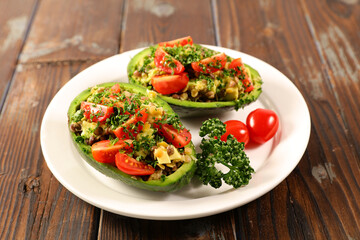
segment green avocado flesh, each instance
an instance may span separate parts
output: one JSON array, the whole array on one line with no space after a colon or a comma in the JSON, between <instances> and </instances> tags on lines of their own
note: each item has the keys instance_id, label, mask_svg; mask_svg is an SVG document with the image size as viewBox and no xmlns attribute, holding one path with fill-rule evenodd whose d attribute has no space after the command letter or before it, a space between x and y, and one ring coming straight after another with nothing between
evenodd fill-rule
<instances>
[{"instance_id":1,"label":"green avocado flesh","mask_svg":"<svg viewBox=\"0 0 360 240\"><path fill-rule=\"evenodd\" d=\"M75 114L80 108L81 102L86 100L91 94L91 89L87 89L78 95L72 102L68 110L68 120L70 133L74 144L78 151L86 162L103 174L114 179L119 180L127 184L137 188L153 191L170 192L177 190L189 183L195 172L195 149L193 143L191 142L185 147L192 148L192 153L193 159L189 162L185 162L173 173L158 180L151 180L145 181L140 178L136 178L121 171L112 165L98 162L93 158L91 151L91 146L77 140L78 136L70 130L70 125ZM122 90L143 95L148 97L148 93L145 88L135 85L127 83L107 83L96 85L99 87L110 87L115 84L119 84ZM167 114L175 114L169 105L164 101L158 97L151 98L151 102L155 103L157 106L162 107Z\"/></svg>"},{"instance_id":2,"label":"green avocado flesh","mask_svg":"<svg viewBox=\"0 0 360 240\"><path fill-rule=\"evenodd\" d=\"M229 110L242 108L258 99L262 91L261 86L263 82L261 77L255 69L248 65L244 64L254 87L253 91L239 93L235 100L228 101L224 100L211 101L198 101L179 99L173 98L172 96L159 94L160 97L168 103L178 115L182 117L199 116L211 113L212 114L220 114ZM141 85L150 89L152 89L151 82L149 79L153 75L162 74L154 66L154 64L145 63L149 66L155 68L150 70L151 73L149 73L145 82L143 77L138 77L134 75L134 72L139 71L144 71L144 64L149 56L153 56L156 46L154 46L143 50L133 57L128 64L127 70L130 83ZM195 44L194 45L211 53L216 54L217 52L208 49L199 45ZM227 56L229 62L233 58L228 57Z\"/></svg>"}]
</instances>

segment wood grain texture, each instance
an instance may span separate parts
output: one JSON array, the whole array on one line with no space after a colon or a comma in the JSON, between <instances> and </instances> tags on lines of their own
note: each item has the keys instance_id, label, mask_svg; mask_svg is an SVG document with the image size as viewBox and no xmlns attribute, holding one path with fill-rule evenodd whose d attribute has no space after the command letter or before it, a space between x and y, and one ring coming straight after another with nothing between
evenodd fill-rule
<instances>
[{"instance_id":1,"label":"wood grain texture","mask_svg":"<svg viewBox=\"0 0 360 240\"><path fill-rule=\"evenodd\" d=\"M99 60L106 57L112 56L118 52L118 45L121 28L123 5L123 1L119 0L100 1L94 0L89 1L85 0L79 1L64 0L66 1L46 0L41 2L32 26L30 34L20 58L21 63L79 60L95 59Z\"/></svg>"},{"instance_id":2,"label":"wood grain texture","mask_svg":"<svg viewBox=\"0 0 360 240\"><path fill-rule=\"evenodd\" d=\"M1 11L0 18L0 112L3 105L12 77L14 71L17 63L18 57L25 41L29 27L30 27L32 18L36 11L37 5L37 0L30 1L12 0L5 0L0 2L0 7ZM18 7L21 3L22 7Z\"/></svg>"},{"instance_id":3,"label":"wood grain texture","mask_svg":"<svg viewBox=\"0 0 360 240\"><path fill-rule=\"evenodd\" d=\"M97 235L99 210L82 201L66 190L54 177L48 169L41 153L39 132L41 120L47 106L54 95L72 76L92 63L86 64L47 64L27 65L20 71L16 73L8 95L4 110L0 117L0 136L0 159L2 159L0 167L1 171L0 176L0 211L1 215L0 222L0 239L68 239L75 235L82 239L90 238ZM54 84L43 84L45 82Z\"/></svg>"},{"instance_id":4,"label":"wood grain texture","mask_svg":"<svg viewBox=\"0 0 360 240\"><path fill-rule=\"evenodd\" d=\"M236 239L233 223L233 219L234 217L232 212L228 212L204 218L180 221L160 221L144 220L125 217L117 215L104 211L103 212L103 218L99 238L103 239L178 239L224 239L229 240Z\"/></svg>"},{"instance_id":5,"label":"wood grain texture","mask_svg":"<svg viewBox=\"0 0 360 240\"><path fill-rule=\"evenodd\" d=\"M151 0L135 0L127 2L125 9L124 24L124 28L121 35L121 41L120 52L148 46L163 41L171 40L190 35L198 43L215 45L215 40L214 23L212 17L211 0L201 0L195 1L189 0L179 1L173 0L169 1Z\"/></svg>"},{"instance_id":6,"label":"wood grain texture","mask_svg":"<svg viewBox=\"0 0 360 240\"><path fill-rule=\"evenodd\" d=\"M358 98L360 94L358 80L359 67L358 63L359 53L354 46L358 46L358 27L352 27L359 18L358 4L347 4L344 0L340 5L347 9L346 15L339 15L331 5L336 1L300 1L248 1L244 2L232 1L218 1L217 6L221 16L219 19L220 41L224 46L237 49L265 60L287 75L302 92L309 107L312 119L312 133L307 151L295 171L279 186L263 197L249 204L241 209L242 218L253 224L246 225L246 235L250 238L282 239L278 233L285 234L294 239L356 239L360 237L359 226L359 185L360 177L359 165L360 153L358 149L358 123L359 115ZM281 224L277 224L276 218L259 218L262 212L270 212L272 216L287 216ZM276 195L282 199L282 208L272 197ZM247 10L239 14L238 10L242 5L246 5ZM236 19L234 24L227 24L232 20ZM336 78L334 73L343 75ZM251 19L249 27L247 19ZM283 191L277 191L281 186ZM283 212L286 206L287 212Z\"/></svg>"}]
</instances>

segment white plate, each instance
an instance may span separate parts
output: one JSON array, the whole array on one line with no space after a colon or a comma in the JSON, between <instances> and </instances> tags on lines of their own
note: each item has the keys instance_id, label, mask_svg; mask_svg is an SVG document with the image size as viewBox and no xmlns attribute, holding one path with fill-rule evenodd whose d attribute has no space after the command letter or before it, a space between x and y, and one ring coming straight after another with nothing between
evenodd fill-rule
<instances>
[{"instance_id":1,"label":"white plate","mask_svg":"<svg viewBox=\"0 0 360 240\"><path fill-rule=\"evenodd\" d=\"M99 83L115 81L128 82L126 69L129 60L142 49L126 52L106 59L86 69L73 78L58 92L49 105L43 118L41 129L41 144L44 157L50 170L60 183L78 197L95 206L117 214L138 218L161 220L189 219L211 215L229 210L243 205L261 196L271 190L287 177L299 162L307 146L310 133L310 116L306 103L298 90L288 78L267 63L246 54L229 49L204 45L235 58L241 57L243 61L258 70L264 81L263 92L258 100L244 109L237 111L231 111L218 117L222 120L237 119L244 121L249 112L260 107L274 110L278 114L280 121L280 128L274 138L265 144L253 147L246 150L255 171L249 185L236 190L224 185L219 189L201 185L195 178L189 185L174 193L165 193L151 192L130 187L122 183L106 177L89 166L80 156L72 144L67 125L67 111L71 101L82 91ZM194 144L198 147L201 141L197 131L205 118L183 119L184 125L191 130Z\"/></svg>"}]
</instances>

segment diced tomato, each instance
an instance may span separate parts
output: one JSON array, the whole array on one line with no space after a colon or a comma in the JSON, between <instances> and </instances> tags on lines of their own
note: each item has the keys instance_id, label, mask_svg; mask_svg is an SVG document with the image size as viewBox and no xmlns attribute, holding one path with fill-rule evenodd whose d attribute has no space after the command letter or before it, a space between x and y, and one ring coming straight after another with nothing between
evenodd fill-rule
<instances>
[{"instance_id":1,"label":"diced tomato","mask_svg":"<svg viewBox=\"0 0 360 240\"><path fill-rule=\"evenodd\" d=\"M200 62L192 62L191 65L194 70L195 71L205 73L210 73L218 71L224 68L226 63L226 57L225 53L221 53L216 55L215 55L199 61Z\"/></svg>"},{"instance_id":2,"label":"diced tomato","mask_svg":"<svg viewBox=\"0 0 360 240\"><path fill-rule=\"evenodd\" d=\"M163 94L170 94L175 93L185 88L189 81L188 73L184 72L177 75L173 75L169 74L163 75L154 76L151 81L152 85L157 92Z\"/></svg>"},{"instance_id":3,"label":"diced tomato","mask_svg":"<svg viewBox=\"0 0 360 240\"><path fill-rule=\"evenodd\" d=\"M162 47L158 47L155 53L155 57L154 60L156 67L169 74L179 74L185 70L184 66L177 60L173 57L167 53L166 53Z\"/></svg>"},{"instance_id":4,"label":"diced tomato","mask_svg":"<svg viewBox=\"0 0 360 240\"><path fill-rule=\"evenodd\" d=\"M87 102L82 102L81 105L81 109L84 110L84 115L85 117L93 122L102 122L106 121L106 119L110 117L114 110L113 111L113 107L106 106L104 105Z\"/></svg>"},{"instance_id":5,"label":"diced tomato","mask_svg":"<svg viewBox=\"0 0 360 240\"><path fill-rule=\"evenodd\" d=\"M229 66L229 69L234 69L241 80L245 89L244 91L247 92L253 91L254 87L251 82L247 73L245 70L245 67L243 63L241 58L237 58L232 61Z\"/></svg>"},{"instance_id":6,"label":"diced tomato","mask_svg":"<svg viewBox=\"0 0 360 240\"><path fill-rule=\"evenodd\" d=\"M167 124L163 124L159 126L154 126L158 128L159 133L165 138L167 142L172 144L173 145L177 148L181 148L187 145L191 140L191 133L185 128L184 128L180 130L176 129L171 125Z\"/></svg>"},{"instance_id":7,"label":"diced tomato","mask_svg":"<svg viewBox=\"0 0 360 240\"><path fill-rule=\"evenodd\" d=\"M169 41L165 42L163 42L159 43L159 46L169 47L180 46L184 46L188 44L192 45L193 44L193 40L192 40L191 36L186 36L188 37L185 37Z\"/></svg>"},{"instance_id":8,"label":"diced tomato","mask_svg":"<svg viewBox=\"0 0 360 240\"><path fill-rule=\"evenodd\" d=\"M131 139L137 136L138 133L142 130L143 126L143 125L146 121L148 116L148 114L146 111L146 109L142 109L142 110L133 115L124 123L121 126L114 130L114 133L118 139Z\"/></svg>"},{"instance_id":9,"label":"diced tomato","mask_svg":"<svg viewBox=\"0 0 360 240\"><path fill-rule=\"evenodd\" d=\"M121 91L120 85L118 84L113 85L110 89L110 92L113 93L120 93Z\"/></svg>"},{"instance_id":10,"label":"diced tomato","mask_svg":"<svg viewBox=\"0 0 360 240\"><path fill-rule=\"evenodd\" d=\"M132 142L131 140L118 140L115 144L111 144L111 140L103 140L93 144L91 148L92 150L92 154L95 160L99 162L104 163L115 165L115 155L121 150L127 153L131 152L133 147Z\"/></svg>"},{"instance_id":11,"label":"diced tomato","mask_svg":"<svg viewBox=\"0 0 360 240\"><path fill-rule=\"evenodd\" d=\"M115 163L118 169L127 174L132 175L138 176L149 175L153 174L156 170L151 166L145 163L141 162L138 161L131 157L126 154L118 152L115 156Z\"/></svg>"}]
</instances>

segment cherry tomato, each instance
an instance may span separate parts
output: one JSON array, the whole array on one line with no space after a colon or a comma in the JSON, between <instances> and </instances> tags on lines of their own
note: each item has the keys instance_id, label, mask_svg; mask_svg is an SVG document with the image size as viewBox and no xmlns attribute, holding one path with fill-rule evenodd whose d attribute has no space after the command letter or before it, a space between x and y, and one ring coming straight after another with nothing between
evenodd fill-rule
<instances>
[{"instance_id":1,"label":"cherry tomato","mask_svg":"<svg viewBox=\"0 0 360 240\"><path fill-rule=\"evenodd\" d=\"M157 92L163 94L170 94L175 93L185 88L189 81L188 73L184 72L177 75L170 75L170 74L154 76L151 81L152 85Z\"/></svg>"},{"instance_id":2,"label":"cherry tomato","mask_svg":"<svg viewBox=\"0 0 360 240\"><path fill-rule=\"evenodd\" d=\"M110 117L110 116L113 112L113 107L106 106L104 105L87 102L82 102L80 107L83 111L84 109L84 115L85 117L93 122L102 122L106 121L106 119Z\"/></svg>"},{"instance_id":3,"label":"cherry tomato","mask_svg":"<svg viewBox=\"0 0 360 240\"><path fill-rule=\"evenodd\" d=\"M218 71L224 68L226 63L226 57L225 53L221 53L216 55L215 55L199 61L200 62L192 62L191 65L194 70L195 71L205 73L210 73Z\"/></svg>"},{"instance_id":4,"label":"cherry tomato","mask_svg":"<svg viewBox=\"0 0 360 240\"><path fill-rule=\"evenodd\" d=\"M155 52L155 56L154 60L156 67L169 74L179 74L185 70L184 66L177 60L173 57L165 52L163 48L159 46Z\"/></svg>"},{"instance_id":5,"label":"cherry tomato","mask_svg":"<svg viewBox=\"0 0 360 240\"><path fill-rule=\"evenodd\" d=\"M118 169L127 174L132 175L140 176L153 174L156 170L151 166L145 163L138 161L131 157L126 154L118 152L115 156L115 163Z\"/></svg>"},{"instance_id":6,"label":"cherry tomato","mask_svg":"<svg viewBox=\"0 0 360 240\"><path fill-rule=\"evenodd\" d=\"M180 46L184 46L188 44L192 45L193 44L193 40L192 40L191 36L187 36L187 37L176 39L171 41L163 42L159 43L159 46L169 47Z\"/></svg>"},{"instance_id":7,"label":"cherry tomato","mask_svg":"<svg viewBox=\"0 0 360 240\"><path fill-rule=\"evenodd\" d=\"M159 126L154 126L157 127L160 134L165 138L167 142L172 144L173 145L177 148L181 148L187 145L191 140L191 133L185 128L184 128L180 130L175 129L172 125L167 124L163 124Z\"/></svg>"},{"instance_id":8,"label":"cherry tomato","mask_svg":"<svg viewBox=\"0 0 360 240\"><path fill-rule=\"evenodd\" d=\"M250 113L247 118L246 120L246 124L249 131L250 137L250 138L253 142L260 143L264 143L273 137L276 133L278 129L279 125L279 120L277 115L274 111L266 109L258 108Z\"/></svg>"},{"instance_id":9,"label":"cherry tomato","mask_svg":"<svg viewBox=\"0 0 360 240\"><path fill-rule=\"evenodd\" d=\"M137 136L138 133L142 130L143 126L143 125L146 121L148 116L148 114L145 109L143 109L134 115L133 115L124 123L119 127L113 131L117 138L122 139L131 139Z\"/></svg>"},{"instance_id":10,"label":"cherry tomato","mask_svg":"<svg viewBox=\"0 0 360 240\"><path fill-rule=\"evenodd\" d=\"M229 69L233 69L236 71L237 75L242 82L245 89L244 91L247 92L253 91L254 87L251 82L247 73L245 70L245 67L243 63L241 58L237 58L232 61L229 66Z\"/></svg>"},{"instance_id":11,"label":"cherry tomato","mask_svg":"<svg viewBox=\"0 0 360 240\"><path fill-rule=\"evenodd\" d=\"M243 142L245 147L248 144L249 140L249 134L248 130L246 126L243 122L236 120L230 120L223 123L226 125L226 132L225 134L221 136L221 140L225 142L226 141L229 134L233 135L239 142Z\"/></svg>"},{"instance_id":12,"label":"cherry tomato","mask_svg":"<svg viewBox=\"0 0 360 240\"><path fill-rule=\"evenodd\" d=\"M93 144L91 148L92 150L92 154L95 160L99 162L104 163L115 165L115 155L121 150L125 151L126 152L131 152L133 147L132 142L133 141L127 140L118 140L115 144L111 144L111 140L103 140Z\"/></svg>"}]
</instances>

